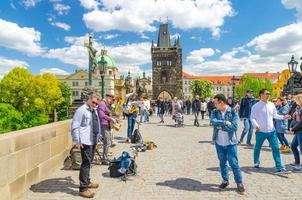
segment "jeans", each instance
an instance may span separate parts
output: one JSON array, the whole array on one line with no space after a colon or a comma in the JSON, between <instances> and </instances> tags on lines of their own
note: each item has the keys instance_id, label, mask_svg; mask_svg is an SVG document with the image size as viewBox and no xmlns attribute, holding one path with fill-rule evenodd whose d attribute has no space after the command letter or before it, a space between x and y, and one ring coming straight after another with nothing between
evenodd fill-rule
<instances>
[{"instance_id":1,"label":"jeans","mask_svg":"<svg viewBox=\"0 0 302 200\"><path fill-rule=\"evenodd\" d=\"M275 166L277 170L284 168L284 167L282 164L277 138L276 133L275 131L271 132L256 132L256 143L254 149L254 163L255 165L259 165L260 163L259 159L260 155L260 151L264 141L267 139L272 149L272 154L275 162Z\"/></svg>"},{"instance_id":2,"label":"jeans","mask_svg":"<svg viewBox=\"0 0 302 200\"><path fill-rule=\"evenodd\" d=\"M198 120L199 112L201 111L195 111L194 114L195 117L194 122L195 127L198 123L199 124Z\"/></svg>"},{"instance_id":3,"label":"jeans","mask_svg":"<svg viewBox=\"0 0 302 200\"><path fill-rule=\"evenodd\" d=\"M101 126L101 132L103 140L103 160L105 161L109 161L108 154L109 148L111 144L111 134L109 129L108 126Z\"/></svg>"},{"instance_id":4,"label":"jeans","mask_svg":"<svg viewBox=\"0 0 302 200\"><path fill-rule=\"evenodd\" d=\"M298 148L299 145L300 149L300 153L302 154L302 132L297 132L294 137L291 144L291 148L295 159L295 164L301 164L300 161L300 156Z\"/></svg>"},{"instance_id":5,"label":"jeans","mask_svg":"<svg viewBox=\"0 0 302 200\"><path fill-rule=\"evenodd\" d=\"M205 111L200 111L202 119L203 121L204 119Z\"/></svg>"},{"instance_id":6,"label":"jeans","mask_svg":"<svg viewBox=\"0 0 302 200\"><path fill-rule=\"evenodd\" d=\"M161 122L164 122L164 114L160 113L159 115Z\"/></svg>"},{"instance_id":7,"label":"jeans","mask_svg":"<svg viewBox=\"0 0 302 200\"><path fill-rule=\"evenodd\" d=\"M243 142L243 140L246 134L248 133L247 140L247 142L245 143L250 144L251 144L251 141L254 127L253 129L253 126L251 120L247 118L244 118L244 128L241 135L240 140L240 142Z\"/></svg>"},{"instance_id":8,"label":"jeans","mask_svg":"<svg viewBox=\"0 0 302 200\"><path fill-rule=\"evenodd\" d=\"M227 160L232 169L234 176L235 182L238 183L242 183L242 174L239 165L237 153L237 145L219 146L221 145L216 144L216 150L220 165L220 169L221 175L224 181L228 181L229 179L228 169L227 162Z\"/></svg>"},{"instance_id":9,"label":"jeans","mask_svg":"<svg viewBox=\"0 0 302 200\"><path fill-rule=\"evenodd\" d=\"M131 139L134 129L135 124L136 116L135 114L132 114L128 115L128 122L127 135L128 139Z\"/></svg>"},{"instance_id":10,"label":"jeans","mask_svg":"<svg viewBox=\"0 0 302 200\"><path fill-rule=\"evenodd\" d=\"M187 107L187 113L189 116L191 108L189 107Z\"/></svg>"},{"instance_id":11,"label":"jeans","mask_svg":"<svg viewBox=\"0 0 302 200\"><path fill-rule=\"evenodd\" d=\"M80 192L83 192L87 190L90 183L90 172L91 164L93 160L96 145L87 145L83 144L83 148L81 148L81 152L82 164L81 164L79 176L80 186L79 188Z\"/></svg>"},{"instance_id":12,"label":"jeans","mask_svg":"<svg viewBox=\"0 0 302 200\"><path fill-rule=\"evenodd\" d=\"M289 144L285 136L285 133L277 133L278 138L281 144L282 145L289 146Z\"/></svg>"}]
</instances>

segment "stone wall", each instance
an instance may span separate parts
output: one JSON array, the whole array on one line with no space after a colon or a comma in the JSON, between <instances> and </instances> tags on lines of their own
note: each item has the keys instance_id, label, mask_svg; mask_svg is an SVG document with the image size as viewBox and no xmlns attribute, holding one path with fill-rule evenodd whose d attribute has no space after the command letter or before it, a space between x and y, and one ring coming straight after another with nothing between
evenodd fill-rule
<instances>
[{"instance_id":1,"label":"stone wall","mask_svg":"<svg viewBox=\"0 0 302 200\"><path fill-rule=\"evenodd\" d=\"M62 166L64 159L68 156L71 145L70 126L71 121L67 120L65 121L59 122L31 128L0 135L0 199L10 200L11 199L16 199L20 196L33 184L45 178L56 169Z\"/></svg>"}]
</instances>

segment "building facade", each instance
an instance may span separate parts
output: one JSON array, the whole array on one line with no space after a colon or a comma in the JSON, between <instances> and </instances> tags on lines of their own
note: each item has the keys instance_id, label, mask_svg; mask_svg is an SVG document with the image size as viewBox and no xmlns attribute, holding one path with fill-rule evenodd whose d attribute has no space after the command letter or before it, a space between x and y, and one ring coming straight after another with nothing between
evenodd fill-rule
<instances>
[{"instance_id":1,"label":"building facade","mask_svg":"<svg viewBox=\"0 0 302 200\"><path fill-rule=\"evenodd\" d=\"M59 80L67 84L71 89L72 101L76 100L77 99L81 99L81 93L83 89L89 87L89 74L87 70L78 70L73 73L69 75L56 75ZM104 58L106 65L105 65L104 88L104 94L108 93L113 94L115 93L115 79L119 78L119 72L115 62L107 53L107 51L104 51L103 59ZM102 82L100 74L101 74L100 70L101 69L97 67L93 69L92 79L92 83L91 87L92 89L97 91L101 97L102 89ZM97 61L101 59L101 55L98 55L96 58Z\"/></svg>"},{"instance_id":2,"label":"building facade","mask_svg":"<svg viewBox=\"0 0 302 200\"><path fill-rule=\"evenodd\" d=\"M84 70L80 70L68 75L56 75L59 80L67 84L71 89L72 102L77 99L81 99L81 93L84 88L89 87L88 80L88 72ZM105 76L104 81L104 88L105 94L108 93L114 93L114 78L111 74L111 76L107 75L109 76ZM102 84L101 77L93 74L92 79L92 88L98 92L101 97L101 92Z\"/></svg>"},{"instance_id":3,"label":"building facade","mask_svg":"<svg viewBox=\"0 0 302 200\"><path fill-rule=\"evenodd\" d=\"M233 90L233 85L232 76L194 76L187 73L183 72L183 88L184 98L192 98L192 94L189 89L190 85L193 80L206 80L210 81L213 85L213 92L212 90L213 95L215 95L221 93L225 95L227 97L232 96ZM235 81L235 85L237 85L239 81Z\"/></svg>"},{"instance_id":4,"label":"building facade","mask_svg":"<svg viewBox=\"0 0 302 200\"><path fill-rule=\"evenodd\" d=\"M157 45L154 45L152 40L151 54L152 60L152 90L153 96L152 94L153 99L157 99L160 96L166 96L163 98L171 98L175 97L182 98L183 94L182 73L182 49L180 45L180 41L179 36L175 41L174 45L171 45L169 29L168 28L168 24L161 24L159 28L158 38Z\"/></svg>"},{"instance_id":5,"label":"building facade","mask_svg":"<svg viewBox=\"0 0 302 200\"><path fill-rule=\"evenodd\" d=\"M283 70L282 72L272 73L267 72L263 73L246 73L242 75L238 76L235 77L239 79L238 81L234 81L232 80L233 76L194 76L187 73L183 72L183 89L184 97L187 98L192 97L192 95L189 89L190 83L194 80L207 80L213 83L213 95L221 93L228 97L232 96L233 94L234 83L236 87L236 85L240 84L240 81L243 76L249 76L254 78L267 79L271 81L272 83L273 92L276 96L280 96L283 90L283 88L287 81L290 77L290 72L287 70Z\"/></svg>"}]
</instances>

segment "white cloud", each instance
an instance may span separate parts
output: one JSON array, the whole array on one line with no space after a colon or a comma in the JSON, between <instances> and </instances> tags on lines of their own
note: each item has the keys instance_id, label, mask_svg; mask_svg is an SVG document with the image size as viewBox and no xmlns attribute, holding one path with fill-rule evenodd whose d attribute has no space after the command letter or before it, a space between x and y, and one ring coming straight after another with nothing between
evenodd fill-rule
<instances>
[{"instance_id":1,"label":"white cloud","mask_svg":"<svg viewBox=\"0 0 302 200\"><path fill-rule=\"evenodd\" d=\"M42 0L21 0L20 4L21 2L21 6L22 5L27 9L33 7L35 7L37 3L41 1Z\"/></svg>"},{"instance_id":2,"label":"white cloud","mask_svg":"<svg viewBox=\"0 0 302 200\"><path fill-rule=\"evenodd\" d=\"M115 61L117 65L121 68L124 66L136 66L151 63L151 58L150 51L151 43L131 43L133 44L128 44L116 46L107 46L109 56L111 56ZM88 54L87 50L84 46L84 41L88 39L87 35L79 37L65 37L65 41L70 45L63 48L50 49L45 55L46 57L60 60L61 62L83 68L88 68ZM102 44L98 43L99 42L94 42L94 46L99 52L102 47Z\"/></svg>"},{"instance_id":3,"label":"white cloud","mask_svg":"<svg viewBox=\"0 0 302 200\"><path fill-rule=\"evenodd\" d=\"M19 51L25 53L29 55L40 55L44 51L42 47L40 45L40 41L41 33L33 28L29 27L20 27L18 24L1 19L0 20L0 46L1 46Z\"/></svg>"},{"instance_id":4,"label":"white cloud","mask_svg":"<svg viewBox=\"0 0 302 200\"><path fill-rule=\"evenodd\" d=\"M89 10L93 9L97 9L100 4L98 1L94 0L80 0L81 5L85 8Z\"/></svg>"},{"instance_id":5,"label":"white cloud","mask_svg":"<svg viewBox=\"0 0 302 200\"><path fill-rule=\"evenodd\" d=\"M69 31L71 27L69 27L71 26L67 24L62 22L51 22L50 24L53 26L60 28L66 31Z\"/></svg>"},{"instance_id":6,"label":"white cloud","mask_svg":"<svg viewBox=\"0 0 302 200\"><path fill-rule=\"evenodd\" d=\"M195 28L208 29L212 32L212 36L216 38L220 37L220 28L224 23L225 17L229 17L234 15L234 11L229 0L194 0L196 1L188 0L143 0L103 0L103 9L99 10L95 5L99 1L87 1L81 0L82 5L87 8L94 9L83 15L83 19L87 27L97 31L103 31L116 30L140 32L158 30L154 24L154 22L169 15L169 19L175 28L184 29L191 29ZM87 2L90 2L94 6L89 6ZM87 5L82 3L87 3Z\"/></svg>"},{"instance_id":7,"label":"white cloud","mask_svg":"<svg viewBox=\"0 0 302 200\"><path fill-rule=\"evenodd\" d=\"M142 39L150 40L150 37L149 37L143 33L141 33L140 36Z\"/></svg>"},{"instance_id":8,"label":"white cloud","mask_svg":"<svg viewBox=\"0 0 302 200\"><path fill-rule=\"evenodd\" d=\"M302 19L302 0L282 0L283 5L288 9L296 9L297 13L297 17L300 22Z\"/></svg>"},{"instance_id":9,"label":"white cloud","mask_svg":"<svg viewBox=\"0 0 302 200\"><path fill-rule=\"evenodd\" d=\"M59 15L65 15L63 14L67 15L71 7L69 5L65 5L60 3L55 3L53 6L55 10L56 10Z\"/></svg>"},{"instance_id":10,"label":"white cloud","mask_svg":"<svg viewBox=\"0 0 302 200\"><path fill-rule=\"evenodd\" d=\"M106 35L99 37L106 40L110 40L115 38L119 36L119 34L106 34Z\"/></svg>"},{"instance_id":11,"label":"white cloud","mask_svg":"<svg viewBox=\"0 0 302 200\"><path fill-rule=\"evenodd\" d=\"M181 35L178 33L176 33L170 36L170 40L173 42L175 40L179 37L180 39Z\"/></svg>"},{"instance_id":12,"label":"white cloud","mask_svg":"<svg viewBox=\"0 0 302 200\"><path fill-rule=\"evenodd\" d=\"M40 74L47 73L51 73L57 75L67 75L71 74L69 73L64 70L57 68L43 68L41 69L40 70Z\"/></svg>"},{"instance_id":13,"label":"white cloud","mask_svg":"<svg viewBox=\"0 0 302 200\"><path fill-rule=\"evenodd\" d=\"M192 65L199 64L203 62L204 62L205 58L208 57L213 56L215 54L215 50L214 50L211 48L200 48L202 49L191 51L189 55L188 57L187 55L187 61L188 65Z\"/></svg>"},{"instance_id":14,"label":"white cloud","mask_svg":"<svg viewBox=\"0 0 302 200\"><path fill-rule=\"evenodd\" d=\"M289 62L291 55L295 55L296 60L299 61L299 58L302 54L302 23L300 22L279 28L272 32L263 34L256 37L246 44L240 47L233 48L231 51L223 53L218 60L212 61L202 61L194 66L185 65L184 70L196 74L211 74L215 75L222 74L229 74L227 75L240 74L250 72L264 72L268 71L273 72L281 71L287 68L287 62Z\"/></svg>"},{"instance_id":15,"label":"white cloud","mask_svg":"<svg viewBox=\"0 0 302 200\"><path fill-rule=\"evenodd\" d=\"M19 60L14 59L10 59L3 57L0 56L0 79L11 70L15 67L22 67L26 68L30 65L27 62Z\"/></svg>"}]
</instances>

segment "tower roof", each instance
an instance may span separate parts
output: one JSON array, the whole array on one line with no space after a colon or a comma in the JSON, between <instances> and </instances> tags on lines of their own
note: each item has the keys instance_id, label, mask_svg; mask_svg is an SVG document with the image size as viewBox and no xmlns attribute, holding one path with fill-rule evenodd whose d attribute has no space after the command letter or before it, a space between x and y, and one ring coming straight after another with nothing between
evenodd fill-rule
<instances>
[{"instance_id":1,"label":"tower roof","mask_svg":"<svg viewBox=\"0 0 302 200\"><path fill-rule=\"evenodd\" d=\"M169 47L171 46L170 37L168 26L168 24L160 24L159 32L158 34L158 38L157 47Z\"/></svg>"}]
</instances>

